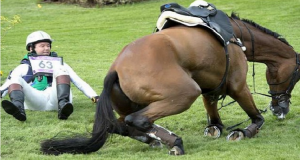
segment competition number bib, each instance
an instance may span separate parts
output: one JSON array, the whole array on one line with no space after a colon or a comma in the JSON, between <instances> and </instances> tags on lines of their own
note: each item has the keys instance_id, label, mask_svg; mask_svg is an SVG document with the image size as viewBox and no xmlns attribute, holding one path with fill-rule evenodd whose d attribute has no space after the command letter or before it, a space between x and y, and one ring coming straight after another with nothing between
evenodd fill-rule
<instances>
[{"instance_id":1,"label":"competition number bib","mask_svg":"<svg viewBox=\"0 0 300 160\"><path fill-rule=\"evenodd\" d=\"M42 56L36 56L38 57L31 56L27 57L29 58L31 64L32 70L34 75L41 75L48 76L52 76L55 69L61 65L63 65L63 58L61 57Z\"/></svg>"}]
</instances>

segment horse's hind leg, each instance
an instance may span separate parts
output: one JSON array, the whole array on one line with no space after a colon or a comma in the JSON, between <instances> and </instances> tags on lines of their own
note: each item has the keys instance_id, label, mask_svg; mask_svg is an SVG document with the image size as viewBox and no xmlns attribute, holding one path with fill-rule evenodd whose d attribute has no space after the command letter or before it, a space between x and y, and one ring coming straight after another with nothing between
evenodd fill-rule
<instances>
[{"instance_id":1,"label":"horse's hind leg","mask_svg":"<svg viewBox=\"0 0 300 160\"><path fill-rule=\"evenodd\" d=\"M125 115L135 112L140 108L144 108L145 106L137 104L131 101L124 93L120 87L119 83L115 83L113 87L111 95L111 99L115 110L119 115L120 116L118 120L120 128L117 128L110 133L118 134L123 136L127 136L131 138L147 144L152 147L162 147L162 144L158 141L156 139L152 138L144 132L138 130L128 125L124 122Z\"/></svg>"},{"instance_id":2,"label":"horse's hind leg","mask_svg":"<svg viewBox=\"0 0 300 160\"><path fill-rule=\"evenodd\" d=\"M242 89L238 92L234 92L229 94L233 99L237 101L244 111L245 111L252 121L252 124L251 124L244 129L237 129L233 131L227 136L227 140L239 140L243 138L243 136L250 138L254 137L258 132L258 131L262 126L264 122L264 118L263 117L258 110L255 105L253 98L247 85L244 85L244 88Z\"/></svg>"},{"instance_id":3,"label":"horse's hind leg","mask_svg":"<svg viewBox=\"0 0 300 160\"><path fill-rule=\"evenodd\" d=\"M117 134L118 134L122 136L127 136L133 139L140 141L140 142L148 144L150 147L155 148L162 148L163 146L163 144L158 140L154 138L153 138L146 133L136 129L135 128L128 125L123 122L124 121L119 119L119 124L120 128L114 130L110 133Z\"/></svg>"},{"instance_id":4,"label":"horse's hind leg","mask_svg":"<svg viewBox=\"0 0 300 160\"><path fill-rule=\"evenodd\" d=\"M144 143L149 144L149 146L154 147L158 147L163 148L162 143L166 144L169 146L173 146L173 147L169 152L170 155L180 155L184 154L183 146L181 138L176 135L170 131L158 125L152 124L152 126L150 130L144 132L136 129L135 128L125 124L126 123L119 123L122 128L121 130L114 130L114 132L113 133L132 138Z\"/></svg>"},{"instance_id":5,"label":"horse's hind leg","mask_svg":"<svg viewBox=\"0 0 300 160\"><path fill-rule=\"evenodd\" d=\"M184 154L182 139L178 136L166 129L157 125L153 124L154 121L163 117L169 116L171 115L178 114L188 109L195 100L200 95L201 91L198 85L189 77L187 78L182 75L177 80L175 84L167 84L173 87L167 87L161 88L161 86L157 88L156 93L160 91L160 100L155 101L151 103L146 107L141 110L126 116L125 119L125 123L145 133L151 137L160 141L165 144L171 148L169 154L174 155L180 155Z\"/></svg>"},{"instance_id":6,"label":"horse's hind leg","mask_svg":"<svg viewBox=\"0 0 300 160\"><path fill-rule=\"evenodd\" d=\"M125 121L128 125L136 128L141 131L146 133L146 134L152 138L162 142L163 144L167 145L171 149L169 152L170 155L182 155L184 154L183 143L182 138L178 136L170 131L160 126L153 124L154 120L155 120L162 117L160 116L167 116L167 114L174 114L178 112L178 108L174 107L171 106L176 104L171 104L166 102L172 102L169 100L165 100L167 101L159 102L155 102L151 104L147 107L142 110L126 116ZM181 112L187 109L192 104L188 104L185 109L179 111ZM163 104L165 105L158 108L154 107L155 106L161 106L159 105ZM169 106L171 107L166 107Z\"/></svg>"}]
</instances>

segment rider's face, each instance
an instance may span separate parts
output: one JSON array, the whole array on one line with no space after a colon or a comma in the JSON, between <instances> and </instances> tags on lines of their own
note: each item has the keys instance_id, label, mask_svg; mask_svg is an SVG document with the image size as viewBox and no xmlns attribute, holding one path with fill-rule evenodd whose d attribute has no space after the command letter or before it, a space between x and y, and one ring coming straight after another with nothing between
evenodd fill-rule
<instances>
[{"instance_id":1,"label":"rider's face","mask_svg":"<svg viewBox=\"0 0 300 160\"><path fill-rule=\"evenodd\" d=\"M47 56L49 55L51 50L51 46L49 42L40 42L36 44L35 45L35 50L38 56L39 55Z\"/></svg>"}]
</instances>

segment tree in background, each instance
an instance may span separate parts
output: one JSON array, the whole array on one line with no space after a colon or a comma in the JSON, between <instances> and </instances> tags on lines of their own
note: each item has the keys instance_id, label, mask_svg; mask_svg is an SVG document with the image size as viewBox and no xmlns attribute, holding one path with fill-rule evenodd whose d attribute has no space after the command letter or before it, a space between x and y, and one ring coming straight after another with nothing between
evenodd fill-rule
<instances>
[{"instance_id":1,"label":"tree in background","mask_svg":"<svg viewBox=\"0 0 300 160\"><path fill-rule=\"evenodd\" d=\"M124 4L138 2L145 1L147 0L42 0L45 2L54 2L69 3L84 4L92 6L97 5L103 6L103 5L120 4Z\"/></svg>"},{"instance_id":2,"label":"tree in background","mask_svg":"<svg viewBox=\"0 0 300 160\"><path fill-rule=\"evenodd\" d=\"M14 17L10 19L6 17L1 15L1 49L3 49L3 41L5 40L3 40L8 30L12 29L15 25L21 22L20 16L16 15L12 16ZM3 74L2 70L0 70L0 76L4 75ZM1 1L2 3L2 0Z\"/></svg>"},{"instance_id":3,"label":"tree in background","mask_svg":"<svg viewBox=\"0 0 300 160\"><path fill-rule=\"evenodd\" d=\"M8 18L4 16L1 15L1 43L2 44L3 44L2 41L3 43L3 38L4 38L8 30L12 29L16 24L21 23L21 21L20 16L16 15L13 16L13 18ZM2 45L1 46L2 49Z\"/></svg>"}]
</instances>

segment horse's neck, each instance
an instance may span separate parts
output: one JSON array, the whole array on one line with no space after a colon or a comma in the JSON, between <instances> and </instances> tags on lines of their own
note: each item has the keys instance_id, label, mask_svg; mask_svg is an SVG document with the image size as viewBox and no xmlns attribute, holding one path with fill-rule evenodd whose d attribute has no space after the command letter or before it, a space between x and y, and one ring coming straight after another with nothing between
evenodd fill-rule
<instances>
[{"instance_id":1,"label":"horse's neck","mask_svg":"<svg viewBox=\"0 0 300 160\"><path fill-rule=\"evenodd\" d=\"M291 73L286 73L285 72L286 76L278 76L281 69L284 68L291 68L288 70L293 70L293 67L296 66L296 59L295 52L292 47L288 45L271 35L251 25L241 21L237 20L239 27L236 23L232 23L235 35L240 38L243 43L246 47L245 54L248 60L248 61L252 61L267 64L267 71L270 76L272 81L282 81L281 78L285 78Z\"/></svg>"},{"instance_id":2,"label":"horse's neck","mask_svg":"<svg viewBox=\"0 0 300 160\"><path fill-rule=\"evenodd\" d=\"M240 28L237 25L233 24L234 31L237 38L240 38L243 43L246 47L246 49L245 53L249 61L259 62L267 64L272 62L277 63L282 61L282 59L288 59L295 58L295 53L292 47L282 42L271 35L265 33L261 30L250 25L250 24L239 22Z\"/></svg>"}]
</instances>

